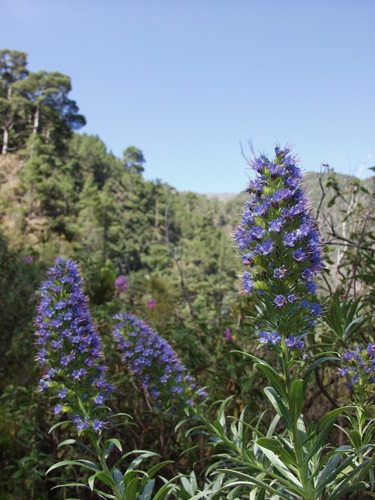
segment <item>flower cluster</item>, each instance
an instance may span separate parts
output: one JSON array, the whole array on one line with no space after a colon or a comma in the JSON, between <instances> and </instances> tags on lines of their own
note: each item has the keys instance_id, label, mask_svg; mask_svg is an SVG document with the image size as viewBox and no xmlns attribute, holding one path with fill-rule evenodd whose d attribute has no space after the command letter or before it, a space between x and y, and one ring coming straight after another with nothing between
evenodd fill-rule
<instances>
[{"instance_id":1,"label":"flower cluster","mask_svg":"<svg viewBox=\"0 0 375 500\"><path fill-rule=\"evenodd\" d=\"M375 383L375 344L369 343L367 348L363 348L359 345L353 350L349 350L342 355L343 365L340 371L341 376L346 377L348 381L347 384L348 388L352 388L355 385L361 382L364 384Z\"/></svg>"},{"instance_id":2,"label":"flower cluster","mask_svg":"<svg viewBox=\"0 0 375 500\"><path fill-rule=\"evenodd\" d=\"M310 212L308 201L300 185L302 174L288 148L282 149L275 147L275 158L271 161L264 154L250 162L256 173L256 179L250 181L248 191L252 198L246 203L241 223L235 234L235 240L242 253L242 263L248 268L243 272L242 287L245 294L253 291L260 294L269 307L269 315L276 318L272 326L278 331L280 325L292 317L301 330L295 333L300 337L312 324L314 320L323 311L315 298L316 288L315 279L321 268L320 237L316 222ZM261 342L275 345L283 338L276 332L262 332ZM290 336L287 346L300 349L302 341L294 341ZM295 321L297 315L301 321Z\"/></svg>"},{"instance_id":3,"label":"flower cluster","mask_svg":"<svg viewBox=\"0 0 375 500\"><path fill-rule=\"evenodd\" d=\"M229 328L226 328L225 331L225 337L226 341L231 342L235 342L235 338L233 337L231 332Z\"/></svg>"},{"instance_id":4,"label":"flower cluster","mask_svg":"<svg viewBox=\"0 0 375 500\"><path fill-rule=\"evenodd\" d=\"M281 341L281 337L277 331L272 332L268 333L262 330L259 335L259 341L263 344L275 345ZM288 348L293 349L297 349L302 350L304 347L304 342L300 339L296 338L296 337L291 335L291 336L285 338L285 343Z\"/></svg>"},{"instance_id":5,"label":"flower cluster","mask_svg":"<svg viewBox=\"0 0 375 500\"><path fill-rule=\"evenodd\" d=\"M127 290L127 280L125 276L123 275L119 275L116 280L115 283L115 287L119 294L125 293Z\"/></svg>"},{"instance_id":6,"label":"flower cluster","mask_svg":"<svg viewBox=\"0 0 375 500\"><path fill-rule=\"evenodd\" d=\"M176 354L166 340L161 337L143 322L131 314L119 313L114 318L116 322L113 335L118 344L119 348L123 352L122 361L139 380L143 388L160 404L164 397L167 401L182 402L192 406L195 395L205 397L206 393L201 389L196 390L196 387L191 376L187 374L186 370L179 360Z\"/></svg>"},{"instance_id":7,"label":"flower cluster","mask_svg":"<svg viewBox=\"0 0 375 500\"><path fill-rule=\"evenodd\" d=\"M105 381L105 374L106 368L102 360L100 340L92 325L90 316L87 306L87 300L81 289L82 284L76 264L71 260L65 260L58 258L55 265L48 271L48 277L42 285L41 299L36 320L37 329L35 335L38 353L37 360L44 370L44 375L40 382L40 390L50 389L58 402L54 408L54 414L68 413L79 431L92 427L97 433L103 426L103 421L99 419L103 412L102 406L112 387Z\"/></svg>"}]
</instances>

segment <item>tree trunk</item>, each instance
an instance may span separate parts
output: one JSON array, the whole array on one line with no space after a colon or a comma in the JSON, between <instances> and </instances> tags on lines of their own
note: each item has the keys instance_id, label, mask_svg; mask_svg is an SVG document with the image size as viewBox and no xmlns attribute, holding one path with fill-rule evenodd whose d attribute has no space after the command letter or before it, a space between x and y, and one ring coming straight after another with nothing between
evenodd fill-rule
<instances>
[{"instance_id":1,"label":"tree trunk","mask_svg":"<svg viewBox=\"0 0 375 500\"><path fill-rule=\"evenodd\" d=\"M11 127L9 127L10 115L10 103L9 103L6 115L4 128L3 135L2 151L1 154L4 155L7 153L8 149L9 135L9 131ZM10 101L12 93L12 87L10 83L9 83L7 91L7 100Z\"/></svg>"},{"instance_id":2,"label":"tree trunk","mask_svg":"<svg viewBox=\"0 0 375 500\"><path fill-rule=\"evenodd\" d=\"M37 135L39 124L39 113L40 115L39 105L37 105L35 110L33 124L33 130L32 132L33 136Z\"/></svg>"},{"instance_id":3,"label":"tree trunk","mask_svg":"<svg viewBox=\"0 0 375 500\"><path fill-rule=\"evenodd\" d=\"M3 138L2 149L1 154L4 155L7 153L8 148L9 132L7 127L5 125L3 133Z\"/></svg>"}]
</instances>

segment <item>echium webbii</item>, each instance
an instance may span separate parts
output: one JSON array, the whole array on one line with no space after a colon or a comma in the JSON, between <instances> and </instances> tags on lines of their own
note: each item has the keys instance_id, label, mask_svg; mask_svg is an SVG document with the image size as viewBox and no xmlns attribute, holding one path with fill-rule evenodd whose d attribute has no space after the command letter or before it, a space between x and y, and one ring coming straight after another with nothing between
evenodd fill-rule
<instances>
[{"instance_id":1,"label":"echium webbii","mask_svg":"<svg viewBox=\"0 0 375 500\"><path fill-rule=\"evenodd\" d=\"M207 393L202 389L197 389L192 377L188 373L167 341L161 337L146 324L131 314L120 313L114 316L115 324L113 335L122 354L122 361L136 378L138 382L156 402L157 406L174 405L192 406L197 398L205 398Z\"/></svg>"},{"instance_id":2,"label":"echium webbii","mask_svg":"<svg viewBox=\"0 0 375 500\"><path fill-rule=\"evenodd\" d=\"M38 352L37 360L45 373L40 381L40 389L44 391L48 389L56 402L54 409L55 414L66 413L75 424L79 432L92 427L98 433L103 426L105 413L103 405L108 395L112 390L112 386L106 382L105 375L106 367L103 362L100 339L92 324L86 298L81 288L82 284L77 265L71 260L65 260L58 258L54 266L49 269L47 279L43 283L41 289L41 298L36 319L35 341Z\"/></svg>"},{"instance_id":3,"label":"echium webbii","mask_svg":"<svg viewBox=\"0 0 375 500\"><path fill-rule=\"evenodd\" d=\"M321 314L321 308L316 299L316 278L321 270L320 234L315 220L309 207L309 203L301 186L302 173L289 149L276 147L274 160L269 160L264 154L249 163L256 173L256 177L249 182L248 191L251 197L246 203L241 223L235 234L235 239L242 254L242 261L246 269L243 273L242 280L243 293L255 292L264 311L260 324L260 340L262 344L275 345L283 340L289 349L303 349L303 337L311 327L315 318Z\"/></svg>"}]
</instances>

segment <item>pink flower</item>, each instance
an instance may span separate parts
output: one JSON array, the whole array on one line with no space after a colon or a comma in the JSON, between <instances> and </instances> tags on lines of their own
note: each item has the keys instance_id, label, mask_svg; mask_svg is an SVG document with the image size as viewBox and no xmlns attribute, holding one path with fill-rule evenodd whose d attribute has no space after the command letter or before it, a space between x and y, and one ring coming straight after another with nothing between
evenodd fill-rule
<instances>
[{"instance_id":1,"label":"pink flower","mask_svg":"<svg viewBox=\"0 0 375 500\"><path fill-rule=\"evenodd\" d=\"M152 299L148 302L147 306L150 310L151 309L155 308L157 303L156 302L154 299Z\"/></svg>"},{"instance_id":2,"label":"pink flower","mask_svg":"<svg viewBox=\"0 0 375 500\"><path fill-rule=\"evenodd\" d=\"M118 290L120 294L123 293L125 293L127 289L127 280L125 276L123 275L119 275L121 276L118 276L115 282L115 286L116 290Z\"/></svg>"},{"instance_id":3,"label":"pink flower","mask_svg":"<svg viewBox=\"0 0 375 500\"><path fill-rule=\"evenodd\" d=\"M25 257L24 260L25 264L29 265L32 264L33 260L33 257L29 255Z\"/></svg>"},{"instance_id":4,"label":"pink flower","mask_svg":"<svg viewBox=\"0 0 375 500\"><path fill-rule=\"evenodd\" d=\"M229 342L234 342L234 339L229 328L226 328L225 331L225 339Z\"/></svg>"}]
</instances>

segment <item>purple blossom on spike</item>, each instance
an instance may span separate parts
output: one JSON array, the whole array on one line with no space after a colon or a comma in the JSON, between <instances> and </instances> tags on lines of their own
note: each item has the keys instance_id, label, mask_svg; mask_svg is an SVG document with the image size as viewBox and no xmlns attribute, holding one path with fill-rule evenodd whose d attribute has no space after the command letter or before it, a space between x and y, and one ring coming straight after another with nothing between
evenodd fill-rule
<instances>
[{"instance_id":1,"label":"purple blossom on spike","mask_svg":"<svg viewBox=\"0 0 375 500\"><path fill-rule=\"evenodd\" d=\"M281 307L285 304L286 301L284 296L282 295L277 295L274 300L274 304L278 307L280 308Z\"/></svg>"}]
</instances>

